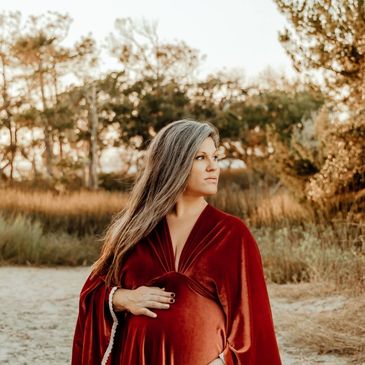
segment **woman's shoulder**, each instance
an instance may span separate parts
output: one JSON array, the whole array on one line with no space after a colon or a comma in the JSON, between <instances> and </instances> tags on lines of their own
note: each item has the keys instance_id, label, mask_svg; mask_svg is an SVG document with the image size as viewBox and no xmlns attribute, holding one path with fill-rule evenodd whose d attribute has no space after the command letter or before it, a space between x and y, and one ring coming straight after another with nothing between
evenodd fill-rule
<instances>
[{"instance_id":1,"label":"woman's shoulder","mask_svg":"<svg viewBox=\"0 0 365 365\"><path fill-rule=\"evenodd\" d=\"M253 236L249 229L244 220L235 214L229 213L223 210L218 208L214 208L213 214L216 220L215 224L217 229L221 232L222 239L220 240L222 248L227 252L231 252L233 256L236 255L240 257L242 250L247 250L251 251L252 246L256 244Z\"/></svg>"},{"instance_id":2,"label":"woman's shoulder","mask_svg":"<svg viewBox=\"0 0 365 365\"><path fill-rule=\"evenodd\" d=\"M237 233L241 232L241 233L245 232L249 229L248 228L244 220L238 216L234 215L212 205L213 211L213 213L219 223L235 233Z\"/></svg>"}]
</instances>

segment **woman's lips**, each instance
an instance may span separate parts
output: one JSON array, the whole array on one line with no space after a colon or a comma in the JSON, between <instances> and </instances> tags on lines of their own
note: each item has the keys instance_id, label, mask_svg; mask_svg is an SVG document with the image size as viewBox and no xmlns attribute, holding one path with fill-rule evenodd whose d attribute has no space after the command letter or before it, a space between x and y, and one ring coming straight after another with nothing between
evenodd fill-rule
<instances>
[{"instance_id":1,"label":"woman's lips","mask_svg":"<svg viewBox=\"0 0 365 365\"><path fill-rule=\"evenodd\" d=\"M217 178L207 178L204 180L207 180L209 182L215 182L213 183L217 182Z\"/></svg>"}]
</instances>

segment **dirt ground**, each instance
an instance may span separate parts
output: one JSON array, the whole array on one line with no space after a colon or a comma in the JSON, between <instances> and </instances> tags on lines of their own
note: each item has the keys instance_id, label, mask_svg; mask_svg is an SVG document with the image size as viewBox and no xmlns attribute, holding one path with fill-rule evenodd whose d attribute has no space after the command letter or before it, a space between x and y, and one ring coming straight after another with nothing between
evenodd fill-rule
<instances>
[{"instance_id":1,"label":"dirt ground","mask_svg":"<svg viewBox=\"0 0 365 365\"><path fill-rule=\"evenodd\" d=\"M43 364L62 365L70 363L72 340L77 316L79 295L80 290L90 271L89 267L67 268L35 268L7 266L0 268L0 363L16 365L25 364ZM307 297L299 295L297 300L293 300L293 293L300 293L302 289L309 293L310 289L307 284L289 285L269 285L269 291L276 331L280 349L283 365L314 365L318 364L335 365L351 364L345 358L332 355L320 355L309 351L304 348L296 348L291 345L288 329L296 324L287 322L286 318L295 318L295 313L306 313L310 315L313 311L330 310L335 309L342 305L346 299L340 295L334 295Z\"/></svg>"}]
</instances>

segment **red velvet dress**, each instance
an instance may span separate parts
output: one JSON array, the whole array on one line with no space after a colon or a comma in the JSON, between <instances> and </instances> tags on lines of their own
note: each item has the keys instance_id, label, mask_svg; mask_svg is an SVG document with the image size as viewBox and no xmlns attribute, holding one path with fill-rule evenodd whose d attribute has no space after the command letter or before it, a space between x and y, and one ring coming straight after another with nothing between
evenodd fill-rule
<instances>
[{"instance_id":1,"label":"red velvet dress","mask_svg":"<svg viewBox=\"0 0 365 365\"><path fill-rule=\"evenodd\" d=\"M274 330L272 315L258 246L243 221L208 204L197 219L182 250L177 270L169 231L166 218L161 219L154 229L128 252L123 261L119 287L133 289L142 285L163 287L176 293L175 302L167 309L151 309L157 314L156 318L124 312L114 313L111 303L112 296L117 287L106 287L103 275L86 281L80 293L79 312L74 335L72 354L72 365L100 364L117 365L207 365L223 352L224 360L227 365L282 365Z\"/></svg>"}]
</instances>

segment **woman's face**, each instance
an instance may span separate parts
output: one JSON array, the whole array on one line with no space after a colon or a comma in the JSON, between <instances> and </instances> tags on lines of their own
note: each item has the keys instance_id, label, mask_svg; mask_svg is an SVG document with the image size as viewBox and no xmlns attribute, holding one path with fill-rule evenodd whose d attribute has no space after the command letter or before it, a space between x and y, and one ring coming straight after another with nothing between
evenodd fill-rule
<instances>
[{"instance_id":1,"label":"woman's face","mask_svg":"<svg viewBox=\"0 0 365 365\"><path fill-rule=\"evenodd\" d=\"M184 193L187 194L197 196L213 195L217 193L219 175L220 171L218 164L218 157L219 155L212 138L210 136L204 140L195 156L192 168L189 177L187 186Z\"/></svg>"}]
</instances>

